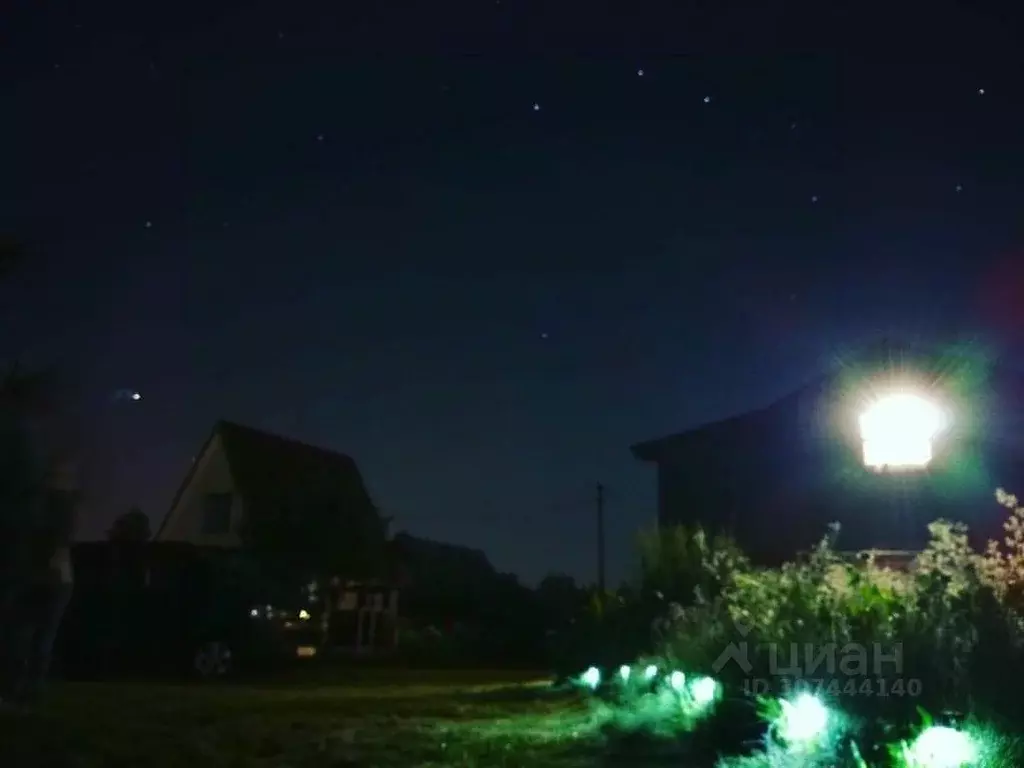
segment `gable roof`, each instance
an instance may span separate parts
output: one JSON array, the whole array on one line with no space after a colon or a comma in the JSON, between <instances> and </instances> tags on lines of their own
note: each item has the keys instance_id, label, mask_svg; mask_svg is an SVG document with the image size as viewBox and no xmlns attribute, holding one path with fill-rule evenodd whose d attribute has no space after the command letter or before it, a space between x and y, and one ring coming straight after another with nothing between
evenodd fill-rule
<instances>
[{"instance_id":1,"label":"gable roof","mask_svg":"<svg viewBox=\"0 0 1024 768\"><path fill-rule=\"evenodd\" d=\"M221 420L215 425L177 491L156 535L160 535L214 440L219 435L236 490L246 504L247 512L262 507L257 501L283 503L314 490L320 495L355 503L373 505L355 461L345 454L232 422Z\"/></svg>"}]
</instances>

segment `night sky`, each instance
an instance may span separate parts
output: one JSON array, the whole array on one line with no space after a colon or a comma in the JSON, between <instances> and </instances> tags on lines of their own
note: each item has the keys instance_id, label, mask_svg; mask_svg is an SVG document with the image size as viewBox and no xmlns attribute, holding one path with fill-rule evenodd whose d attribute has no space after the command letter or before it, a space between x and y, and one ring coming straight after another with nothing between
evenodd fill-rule
<instances>
[{"instance_id":1,"label":"night sky","mask_svg":"<svg viewBox=\"0 0 1024 768\"><path fill-rule=\"evenodd\" d=\"M629 445L768 403L853 346L883 333L934 340L971 340L1012 360L1024 349L1024 34L1005 4L923 2L905 17L861 3L732 3L596 4L481 0L472 3L300 2L61 3L41 0L5 6L0 32L0 228L27 243L32 260L0 293L5 353L62 366L89 427L94 493L83 533L95 536L134 502L157 520L216 419L227 418L341 450L356 458L379 506L413 533L484 548L496 565L532 581L551 569L594 579L593 494L597 480L609 488L610 581L626 577L631 531L654 520L654 473L631 458Z\"/></svg>"}]
</instances>

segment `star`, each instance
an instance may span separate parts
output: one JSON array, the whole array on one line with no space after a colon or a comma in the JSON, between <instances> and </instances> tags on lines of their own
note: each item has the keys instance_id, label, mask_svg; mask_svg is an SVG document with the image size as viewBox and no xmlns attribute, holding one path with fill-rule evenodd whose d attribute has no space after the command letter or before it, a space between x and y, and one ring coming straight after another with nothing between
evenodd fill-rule
<instances>
[{"instance_id":1,"label":"star","mask_svg":"<svg viewBox=\"0 0 1024 768\"><path fill-rule=\"evenodd\" d=\"M541 339L547 339L549 338L549 334L545 332L542 332L540 335Z\"/></svg>"},{"instance_id":2,"label":"star","mask_svg":"<svg viewBox=\"0 0 1024 768\"><path fill-rule=\"evenodd\" d=\"M638 77L643 77L644 75L644 71L641 67L641 69L638 69L636 74L637 74Z\"/></svg>"},{"instance_id":3,"label":"star","mask_svg":"<svg viewBox=\"0 0 1024 768\"><path fill-rule=\"evenodd\" d=\"M978 91L978 95L985 95L985 89L983 88L979 88Z\"/></svg>"},{"instance_id":4,"label":"star","mask_svg":"<svg viewBox=\"0 0 1024 768\"><path fill-rule=\"evenodd\" d=\"M957 193L962 192L963 188L963 186L961 184L957 184L955 188L955 190Z\"/></svg>"},{"instance_id":5,"label":"star","mask_svg":"<svg viewBox=\"0 0 1024 768\"><path fill-rule=\"evenodd\" d=\"M812 203L817 203L819 199L820 198L816 195L812 195L811 200Z\"/></svg>"},{"instance_id":6,"label":"star","mask_svg":"<svg viewBox=\"0 0 1024 768\"><path fill-rule=\"evenodd\" d=\"M539 103L534 103L532 109L533 107L533 111L537 112L540 111L541 107L540 107Z\"/></svg>"},{"instance_id":7,"label":"star","mask_svg":"<svg viewBox=\"0 0 1024 768\"><path fill-rule=\"evenodd\" d=\"M703 103L708 104L711 102L711 96L705 96L703 99Z\"/></svg>"},{"instance_id":8,"label":"star","mask_svg":"<svg viewBox=\"0 0 1024 768\"><path fill-rule=\"evenodd\" d=\"M318 142L323 142L325 137L324 136L323 134L318 134L317 137L316 136Z\"/></svg>"},{"instance_id":9,"label":"star","mask_svg":"<svg viewBox=\"0 0 1024 768\"><path fill-rule=\"evenodd\" d=\"M145 228L149 229L152 228L152 222L150 221L146 221L144 225L146 227Z\"/></svg>"},{"instance_id":10,"label":"star","mask_svg":"<svg viewBox=\"0 0 1024 768\"><path fill-rule=\"evenodd\" d=\"M790 130L795 130L797 127L797 122L792 122L790 125Z\"/></svg>"},{"instance_id":11,"label":"star","mask_svg":"<svg viewBox=\"0 0 1024 768\"><path fill-rule=\"evenodd\" d=\"M137 401L141 400L141 394L137 392L133 392L131 396L132 401Z\"/></svg>"}]
</instances>

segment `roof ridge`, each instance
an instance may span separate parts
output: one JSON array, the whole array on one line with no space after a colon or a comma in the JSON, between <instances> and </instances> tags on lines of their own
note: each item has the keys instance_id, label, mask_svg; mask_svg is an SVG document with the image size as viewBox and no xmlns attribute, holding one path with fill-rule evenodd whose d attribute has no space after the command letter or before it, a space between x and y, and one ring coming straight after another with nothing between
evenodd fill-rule
<instances>
[{"instance_id":1,"label":"roof ridge","mask_svg":"<svg viewBox=\"0 0 1024 768\"><path fill-rule=\"evenodd\" d=\"M294 482L295 466L302 465L317 477L331 476L331 483L342 481L348 484L356 495L364 496L372 504L357 463L351 456L334 449L318 446L275 433L224 419L219 419L214 424L173 497L154 538L159 540L185 491L190 485L204 457L218 437L235 492L246 498L265 491L267 482L287 485ZM260 464L267 461L269 456L280 465L275 472L260 469Z\"/></svg>"},{"instance_id":2,"label":"roof ridge","mask_svg":"<svg viewBox=\"0 0 1024 768\"><path fill-rule=\"evenodd\" d=\"M260 436L319 452L350 461L354 461L350 455L339 450L315 444L260 428L225 419L219 419L216 424L214 431L219 433L224 427L256 434Z\"/></svg>"}]
</instances>

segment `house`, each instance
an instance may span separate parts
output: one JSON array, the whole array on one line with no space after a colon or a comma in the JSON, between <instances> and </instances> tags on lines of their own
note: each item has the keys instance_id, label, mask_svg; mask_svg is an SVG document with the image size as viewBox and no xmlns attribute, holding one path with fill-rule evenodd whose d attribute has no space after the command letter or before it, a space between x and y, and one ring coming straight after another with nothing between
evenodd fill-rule
<instances>
[{"instance_id":1,"label":"house","mask_svg":"<svg viewBox=\"0 0 1024 768\"><path fill-rule=\"evenodd\" d=\"M320 555L345 552L345 542L310 541L306 526L320 526L326 516L343 515L353 521L353 531L365 532L367 524L378 528L381 545L379 572L386 573L389 563L384 545L387 523L377 512L354 460L347 455L227 421L218 421L194 460L153 540L161 546L176 545L197 548L227 561L245 562L251 534L262 526L262 540L269 535L281 538L273 553L274 563L261 558L261 569L276 584L274 573L295 574L295 565L302 567L315 547ZM330 628L329 641L339 650L361 651L393 648L397 635L398 592L389 583L356 581L344 573L327 585L309 584L306 589L313 604L325 603L324 626Z\"/></svg>"},{"instance_id":2,"label":"house","mask_svg":"<svg viewBox=\"0 0 1024 768\"><path fill-rule=\"evenodd\" d=\"M356 463L347 455L227 421L220 421L215 426L195 458L153 540L160 542L183 542L204 547L238 549L243 546L247 526L275 516L302 515L313 506L329 505L343 514L361 515L376 512Z\"/></svg>"},{"instance_id":3,"label":"house","mask_svg":"<svg viewBox=\"0 0 1024 768\"><path fill-rule=\"evenodd\" d=\"M391 540L391 554L396 578L403 588L404 603L409 616L421 619L439 620L442 616L452 620L470 618L479 613L481 603L490 599L500 576L483 552L472 548L435 541L400 532Z\"/></svg>"},{"instance_id":4,"label":"house","mask_svg":"<svg viewBox=\"0 0 1024 768\"><path fill-rule=\"evenodd\" d=\"M840 522L839 548L846 550L875 549L912 552L925 545L928 523L941 517L967 523L977 541L1000 537L1005 511L994 500L995 488L1024 489L1024 376L965 351L937 352L885 341L852 356L825 375L767 407L678 434L636 444L631 449L636 458L657 467L659 525L694 524L729 533L757 559L773 563L811 545L824 534L830 522ZM936 427L920 438L906 410L886 413L882 407L909 395L934 408ZM870 427L884 430L887 439L881 441L867 431ZM903 456L885 456L885 449L904 450Z\"/></svg>"}]
</instances>

